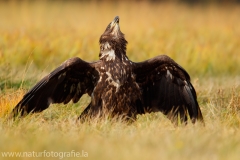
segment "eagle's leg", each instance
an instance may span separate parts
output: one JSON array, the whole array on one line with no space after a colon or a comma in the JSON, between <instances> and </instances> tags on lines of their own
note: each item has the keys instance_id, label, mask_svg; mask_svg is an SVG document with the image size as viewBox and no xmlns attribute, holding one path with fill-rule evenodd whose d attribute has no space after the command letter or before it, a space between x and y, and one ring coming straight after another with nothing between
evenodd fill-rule
<instances>
[{"instance_id":1,"label":"eagle's leg","mask_svg":"<svg viewBox=\"0 0 240 160\"><path fill-rule=\"evenodd\" d=\"M90 115L89 117L90 108L91 104L89 104L80 115L78 118L78 120L81 122L85 122L88 118L89 120Z\"/></svg>"},{"instance_id":2,"label":"eagle's leg","mask_svg":"<svg viewBox=\"0 0 240 160\"><path fill-rule=\"evenodd\" d=\"M90 103L80 115L78 118L78 119L80 122L84 122L88 120L96 118L100 118L102 115L102 111L101 107L93 107L91 103Z\"/></svg>"}]
</instances>

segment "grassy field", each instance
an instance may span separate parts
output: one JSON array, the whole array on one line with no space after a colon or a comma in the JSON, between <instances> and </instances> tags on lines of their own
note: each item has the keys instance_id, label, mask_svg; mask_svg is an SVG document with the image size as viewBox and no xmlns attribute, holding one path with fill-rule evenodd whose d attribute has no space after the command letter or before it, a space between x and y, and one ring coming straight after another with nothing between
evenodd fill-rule
<instances>
[{"instance_id":1,"label":"grassy field","mask_svg":"<svg viewBox=\"0 0 240 160\"><path fill-rule=\"evenodd\" d=\"M4 157L3 152L28 152L29 159L34 159L32 152L45 153L56 153L47 159L61 159L62 152L80 152L84 159L200 159L223 160L227 159L236 160L240 159L240 31L240 6L230 5L189 6L182 4L164 3L130 2L99 3L93 2L71 2L71 3L39 1L30 2L26 1L18 2L13 1L5 2L0 2L0 148L0 159L14 159L9 157ZM16 121L10 121L6 119L8 113L31 87L46 74L70 57L77 56L87 61L97 60L99 51L99 38L108 24L116 15L120 16L120 26L128 41L127 54L134 61L141 61L162 54L167 54L184 67L192 77L192 82L197 92L199 104L202 110L206 125L204 127L199 124L175 127L160 113L140 115L135 123L129 124L119 121L105 119L82 124L76 123L76 119L89 102L89 97L85 96L77 104L59 105L53 105L42 113L31 115ZM77 159L73 157L62 159ZM26 159L25 157L19 158L15 159Z\"/></svg>"}]
</instances>

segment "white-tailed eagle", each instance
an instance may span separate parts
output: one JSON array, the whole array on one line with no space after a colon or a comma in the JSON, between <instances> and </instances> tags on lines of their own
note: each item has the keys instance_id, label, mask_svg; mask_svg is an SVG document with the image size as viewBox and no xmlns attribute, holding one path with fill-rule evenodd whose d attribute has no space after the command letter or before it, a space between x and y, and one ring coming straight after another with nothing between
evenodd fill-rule
<instances>
[{"instance_id":1,"label":"white-tailed eagle","mask_svg":"<svg viewBox=\"0 0 240 160\"><path fill-rule=\"evenodd\" d=\"M166 115L171 121L175 123L179 121L186 123L189 117L194 124L196 120L203 122L202 114L198 104L195 90L190 81L190 77L186 71L172 59L165 55L161 55L145 61L136 63L129 60L126 54L126 48L127 42L123 34L120 30L118 15L108 26L100 38L100 46L99 61L88 63L77 57L69 59L37 83L31 90L26 93L21 101L16 105L11 114L11 117L22 116L34 112L39 112L49 107L50 103L62 103L67 104L71 99L74 103L78 102L82 95L86 93L91 97L91 102L82 113L79 118L83 120L88 117L104 116L106 113L113 117L121 117L134 120L138 114L154 112L161 112Z\"/></svg>"}]
</instances>

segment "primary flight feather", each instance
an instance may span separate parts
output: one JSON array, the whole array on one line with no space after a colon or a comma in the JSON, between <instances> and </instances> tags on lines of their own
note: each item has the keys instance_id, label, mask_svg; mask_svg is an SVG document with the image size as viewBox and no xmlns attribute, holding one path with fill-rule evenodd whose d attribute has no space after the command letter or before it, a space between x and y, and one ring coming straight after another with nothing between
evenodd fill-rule
<instances>
[{"instance_id":1,"label":"primary flight feather","mask_svg":"<svg viewBox=\"0 0 240 160\"><path fill-rule=\"evenodd\" d=\"M16 105L11 114L11 117L22 116L34 112L39 112L49 107L50 103L67 103L72 100L76 104L83 94L87 93L91 98L91 102L82 113L78 119L83 120L86 118L91 118L107 114L113 117L115 116L134 120L138 114L154 112L161 112L167 116L173 123L181 122L186 123L189 117L194 124L198 120L203 122L202 114L198 104L195 90L191 83L188 73L178 64L166 55L161 55L145 61L137 63L128 59L126 52L127 41L125 39L124 34L120 31L119 20L118 15L108 26L100 38L100 46L99 61L89 63L84 61L77 57L69 59L37 83L31 90L26 93L21 101Z\"/></svg>"}]
</instances>

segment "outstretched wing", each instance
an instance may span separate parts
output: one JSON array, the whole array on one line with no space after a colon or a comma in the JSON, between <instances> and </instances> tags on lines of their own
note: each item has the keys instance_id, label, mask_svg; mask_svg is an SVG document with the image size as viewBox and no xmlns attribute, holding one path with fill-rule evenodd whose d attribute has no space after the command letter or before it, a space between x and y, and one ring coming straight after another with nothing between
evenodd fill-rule
<instances>
[{"instance_id":1,"label":"outstretched wing","mask_svg":"<svg viewBox=\"0 0 240 160\"><path fill-rule=\"evenodd\" d=\"M135 63L134 72L136 76L136 80L140 87L142 91L142 98L145 112L152 112L161 111L170 118L173 122L177 123L180 117L181 122L186 123L189 115L193 123L197 120L203 121L202 114L198 104L195 90L190 82L190 78L187 72L179 65L166 55L161 55L146 61L138 63Z\"/></svg>"},{"instance_id":2,"label":"outstretched wing","mask_svg":"<svg viewBox=\"0 0 240 160\"><path fill-rule=\"evenodd\" d=\"M91 63L88 63L76 57L77 58L72 58L66 61L48 75L41 80L29 91L25 94L23 98L15 107L12 112L10 116L14 117L18 115L21 116L27 114L31 112L39 112L47 108L52 103L62 103L66 104L71 100L75 103L80 99L82 95L86 93L91 94L96 83L99 77L97 72L94 68L101 62L99 61Z\"/></svg>"}]
</instances>

